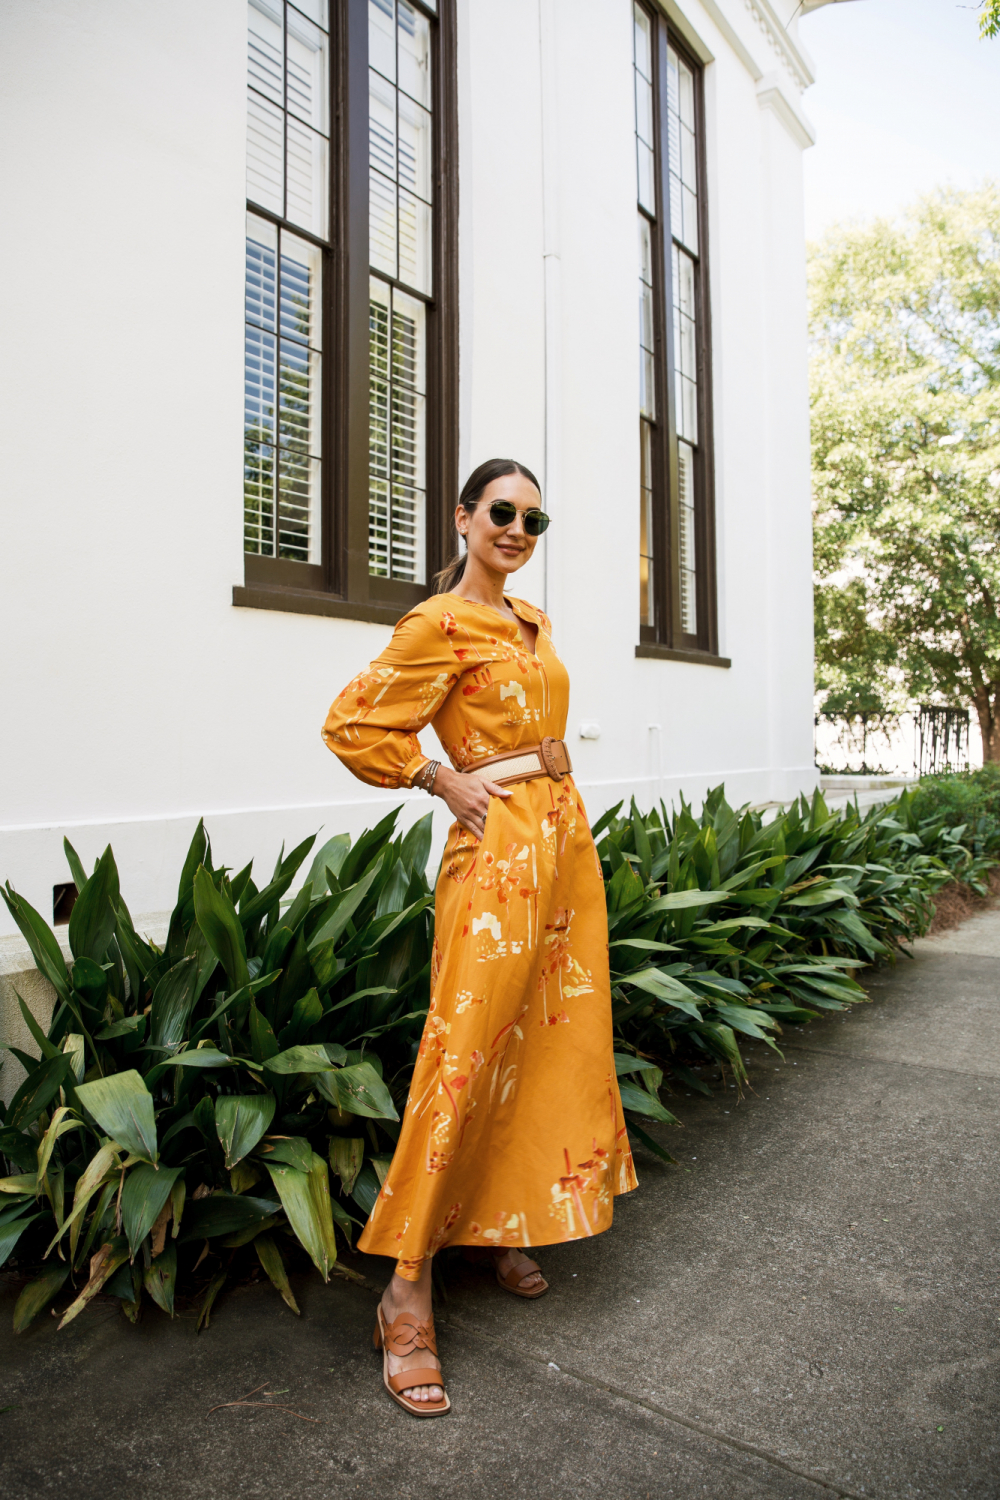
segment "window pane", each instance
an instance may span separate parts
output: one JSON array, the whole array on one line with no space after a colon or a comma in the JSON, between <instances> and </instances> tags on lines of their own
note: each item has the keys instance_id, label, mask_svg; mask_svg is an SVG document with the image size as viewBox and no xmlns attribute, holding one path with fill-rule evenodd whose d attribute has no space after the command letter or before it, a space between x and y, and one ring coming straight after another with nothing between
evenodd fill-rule
<instances>
[{"instance_id":1,"label":"window pane","mask_svg":"<svg viewBox=\"0 0 1000 1500\"><path fill-rule=\"evenodd\" d=\"M697 634L697 590L694 495L694 455L686 443L679 443L678 450L679 570L681 629L687 634Z\"/></svg>"},{"instance_id":2,"label":"window pane","mask_svg":"<svg viewBox=\"0 0 1000 1500\"><path fill-rule=\"evenodd\" d=\"M400 93L398 113L398 169L400 185L408 189L426 202L431 202L432 158L431 114L426 110Z\"/></svg>"},{"instance_id":3,"label":"window pane","mask_svg":"<svg viewBox=\"0 0 1000 1500\"><path fill-rule=\"evenodd\" d=\"M280 0L270 3L266 0L250 0L248 7L248 84L279 106L283 105L283 21Z\"/></svg>"},{"instance_id":4,"label":"window pane","mask_svg":"<svg viewBox=\"0 0 1000 1500\"><path fill-rule=\"evenodd\" d=\"M388 482L374 476L370 479L369 492L369 572L377 576L389 577L388 547L389 520Z\"/></svg>"},{"instance_id":5,"label":"window pane","mask_svg":"<svg viewBox=\"0 0 1000 1500\"><path fill-rule=\"evenodd\" d=\"M416 488L424 472L424 439L426 427L425 398L406 386L393 383L391 400L391 465L394 493ZM399 575L394 568L394 577Z\"/></svg>"},{"instance_id":6,"label":"window pane","mask_svg":"<svg viewBox=\"0 0 1000 1500\"><path fill-rule=\"evenodd\" d=\"M639 204L654 216L656 211L654 181L654 155L651 149L636 137L637 159L637 195Z\"/></svg>"},{"instance_id":7,"label":"window pane","mask_svg":"<svg viewBox=\"0 0 1000 1500\"><path fill-rule=\"evenodd\" d=\"M407 285L429 294L432 289L432 209L411 194L399 189L399 279Z\"/></svg>"},{"instance_id":8,"label":"window pane","mask_svg":"<svg viewBox=\"0 0 1000 1500\"><path fill-rule=\"evenodd\" d=\"M258 441L254 433L248 429L245 435L244 506L244 550L258 555L274 556L274 449Z\"/></svg>"},{"instance_id":9,"label":"window pane","mask_svg":"<svg viewBox=\"0 0 1000 1500\"><path fill-rule=\"evenodd\" d=\"M394 0L369 0L369 65L377 70L388 79L394 82L396 78L396 41L394 21Z\"/></svg>"},{"instance_id":10,"label":"window pane","mask_svg":"<svg viewBox=\"0 0 1000 1500\"><path fill-rule=\"evenodd\" d=\"M391 498L391 568L393 577L420 583L424 581L423 559L426 553L424 522L426 508L424 492L408 487L394 486Z\"/></svg>"},{"instance_id":11,"label":"window pane","mask_svg":"<svg viewBox=\"0 0 1000 1500\"><path fill-rule=\"evenodd\" d=\"M324 134L329 134L328 92L327 83L329 72L328 41L325 33L289 9L288 13L287 96L287 107L290 112Z\"/></svg>"},{"instance_id":12,"label":"window pane","mask_svg":"<svg viewBox=\"0 0 1000 1500\"><path fill-rule=\"evenodd\" d=\"M245 358L245 425L247 432L252 432L255 442L271 442L274 437L274 411L276 356L276 341L274 335L248 325L246 331Z\"/></svg>"},{"instance_id":13,"label":"window pane","mask_svg":"<svg viewBox=\"0 0 1000 1500\"><path fill-rule=\"evenodd\" d=\"M695 126L694 101L694 83L693 74L690 68L683 60L677 58L677 77L679 93L678 112L683 123L693 131Z\"/></svg>"},{"instance_id":14,"label":"window pane","mask_svg":"<svg viewBox=\"0 0 1000 1500\"><path fill-rule=\"evenodd\" d=\"M424 471L425 398L403 384L393 382L392 394L391 468L395 491L404 487L408 490L418 486ZM394 326L399 320L394 317Z\"/></svg>"},{"instance_id":15,"label":"window pane","mask_svg":"<svg viewBox=\"0 0 1000 1500\"><path fill-rule=\"evenodd\" d=\"M248 213L246 236L246 321L274 330L276 324L276 303L277 229L270 222Z\"/></svg>"},{"instance_id":16,"label":"window pane","mask_svg":"<svg viewBox=\"0 0 1000 1500\"><path fill-rule=\"evenodd\" d=\"M680 172L680 133L681 129L679 121L675 113L668 106L667 121L668 153L668 165L671 175L679 178Z\"/></svg>"},{"instance_id":17,"label":"window pane","mask_svg":"<svg viewBox=\"0 0 1000 1500\"><path fill-rule=\"evenodd\" d=\"M287 120L287 197L286 216L288 220L323 238L328 234L327 210L328 198L328 144L326 138L290 117Z\"/></svg>"},{"instance_id":18,"label":"window pane","mask_svg":"<svg viewBox=\"0 0 1000 1500\"><path fill-rule=\"evenodd\" d=\"M674 297L675 303L685 318L694 319L696 307L695 300L695 270L692 258L674 246L672 254L672 262L674 269Z\"/></svg>"},{"instance_id":19,"label":"window pane","mask_svg":"<svg viewBox=\"0 0 1000 1500\"><path fill-rule=\"evenodd\" d=\"M303 13L310 19L327 30L329 29L328 6L327 0L295 0L295 9Z\"/></svg>"},{"instance_id":20,"label":"window pane","mask_svg":"<svg viewBox=\"0 0 1000 1500\"><path fill-rule=\"evenodd\" d=\"M397 230L396 189L394 185L372 169L369 175L369 258L371 267L395 277L397 270L396 234Z\"/></svg>"},{"instance_id":21,"label":"window pane","mask_svg":"<svg viewBox=\"0 0 1000 1500\"><path fill-rule=\"evenodd\" d=\"M299 343L282 340L280 344L279 395L279 444L306 453L318 453L319 445L320 378L319 369L319 356Z\"/></svg>"},{"instance_id":22,"label":"window pane","mask_svg":"<svg viewBox=\"0 0 1000 1500\"><path fill-rule=\"evenodd\" d=\"M670 195L669 218L671 234L678 239L683 239L682 187L678 176L672 173L669 175Z\"/></svg>"},{"instance_id":23,"label":"window pane","mask_svg":"<svg viewBox=\"0 0 1000 1500\"><path fill-rule=\"evenodd\" d=\"M390 179L395 180L397 171L396 158L396 90L375 71L369 70L369 164Z\"/></svg>"},{"instance_id":24,"label":"window pane","mask_svg":"<svg viewBox=\"0 0 1000 1500\"><path fill-rule=\"evenodd\" d=\"M319 350L322 342L322 303L321 292L322 256L318 248L283 230L281 237L281 290L280 331L283 338L299 341Z\"/></svg>"},{"instance_id":25,"label":"window pane","mask_svg":"<svg viewBox=\"0 0 1000 1500\"><path fill-rule=\"evenodd\" d=\"M678 73L679 59L678 55L672 46L668 46L667 55L666 89L667 101L667 108L675 116L679 116L679 96Z\"/></svg>"},{"instance_id":26,"label":"window pane","mask_svg":"<svg viewBox=\"0 0 1000 1500\"><path fill-rule=\"evenodd\" d=\"M642 141L651 147L653 143L653 97L651 84L636 70L635 82L636 131Z\"/></svg>"},{"instance_id":27,"label":"window pane","mask_svg":"<svg viewBox=\"0 0 1000 1500\"><path fill-rule=\"evenodd\" d=\"M636 69L648 80L652 80L650 22L648 16L641 6L636 3L633 7L634 17L634 61Z\"/></svg>"},{"instance_id":28,"label":"window pane","mask_svg":"<svg viewBox=\"0 0 1000 1500\"><path fill-rule=\"evenodd\" d=\"M319 461L305 454L287 450L279 451L278 556L286 559L308 563L318 561L318 551L314 540L318 534Z\"/></svg>"},{"instance_id":29,"label":"window pane","mask_svg":"<svg viewBox=\"0 0 1000 1500\"><path fill-rule=\"evenodd\" d=\"M651 285L653 280L653 273L652 228L645 215L639 213L638 218L639 250L639 279Z\"/></svg>"},{"instance_id":30,"label":"window pane","mask_svg":"<svg viewBox=\"0 0 1000 1500\"><path fill-rule=\"evenodd\" d=\"M682 239L683 243L695 253L698 253L698 225L697 202L695 195L685 186L682 190L682 220L678 237Z\"/></svg>"},{"instance_id":31,"label":"window pane","mask_svg":"<svg viewBox=\"0 0 1000 1500\"><path fill-rule=\"evenodd\" d=\"M399 0L398 49L399 87L413 99L429 109L431 105L431 51L429 22L406 0Z\"/></svg>"},{"instance_id":32,"label":"window pane","mask_svg":"<svg viewBox=\"0 0 1000 1500\"><path fill-rule=\"evenodd\" d=\"M396 316L393 323L392 378L394 382L404 384L421 393L426 391L425 311L423 303L397 290L393 296L393 305Z\"/></svg>"},{"instance_id":33,"label":"window pane","mask_svg":"<svg viewBox=\"0 0 1000 1500\"><path fill-rule=\"evenodd\" d=\"M645 281L640 281L640 344L646 350L652 351L654 347L652 289Z\"/></svg>"},{"instance_id":34,"label":"window pane","mask_svg":"<svg viewBox=\"0 0 1000 1500\"><path fill-rule=\"evenodd\" d=\"M679 128L680 158L680 174L684 184L695 191L697 183L696 170L695 137L693 131L682 123Z\"/></svg>"},{"instance_id":35,"label":"window pane","mask_svg":"<svg viewBox=\"0 0 1000 1500\"><path fill-rule=\"evenodd\" d=\"M248 90L247 148L247 199L279 215L283 212L283 112L253 92Z\"/></svg>"},{"instance_id":36,"label":"window pane","mask_svg":"<svg viewBox=\"0 0 1000 1500\"><path fill-rule=\"evenodd\" d=\"M642 415L655 419L655 372L652 352L640 346L640 411Z\"/></svg>"}]
</instances>

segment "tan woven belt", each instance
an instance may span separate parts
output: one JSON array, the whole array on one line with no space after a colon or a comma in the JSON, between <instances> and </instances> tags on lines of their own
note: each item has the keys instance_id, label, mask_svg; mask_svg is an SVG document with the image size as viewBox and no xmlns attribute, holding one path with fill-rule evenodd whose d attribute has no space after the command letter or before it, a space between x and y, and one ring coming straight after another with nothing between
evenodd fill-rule
<instances>
[{"instance_id":1,"label":"tan woven belt","mask_svg":"<svg viewBox=\"0 0 1000 1500\"><path fill-rule=\"evenodd\" d=\"M504 786L543 777L560 781L573 770L566 742L547 736L540 744L520 747L519 749L479 760L472 766L464 768L463 773Z\"/></svg>"}]
</instances>

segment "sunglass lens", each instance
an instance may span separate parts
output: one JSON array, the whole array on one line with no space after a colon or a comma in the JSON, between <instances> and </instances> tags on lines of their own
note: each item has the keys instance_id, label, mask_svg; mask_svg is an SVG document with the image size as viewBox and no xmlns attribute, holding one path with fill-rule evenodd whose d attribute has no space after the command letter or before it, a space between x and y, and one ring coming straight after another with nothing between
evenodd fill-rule
<instances>
[{"instance_id":1,"label":"sunglass lens","mask_svg":"<svg viewBox=\"0 0 1000 1500\"><path fill-rule=\"evenodd\" d=\"M534 537L541 535L548 528L550 517L538 508L525 511L522 515L523 526L527 535ZM511 502L498 501L490 505L490 518L493 525L500 527L508 526L516 519L517 507Z\"/></svg>"}]
</instances>

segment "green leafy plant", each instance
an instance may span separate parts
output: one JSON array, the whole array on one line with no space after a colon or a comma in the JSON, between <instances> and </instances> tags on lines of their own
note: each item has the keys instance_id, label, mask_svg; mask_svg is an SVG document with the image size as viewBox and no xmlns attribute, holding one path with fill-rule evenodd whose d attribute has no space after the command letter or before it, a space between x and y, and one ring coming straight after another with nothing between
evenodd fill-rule
<instances>
[{"instance_id":1,"label":"green leafy plant","mask_svg":"<svg viewBox=\"0 0 1000 1500\"><path fill-rule=\"evenodd\" d=\"M944 854L954 878L968 885L980 896L988 894L987 875L1000 856L1000 764L988 762L978 769L962 772L945 773L922 779L913 796L913 815L923 829L925 837L933 837L938 829L970 856L964 863L960 854L950 859Z\"/></svg>"},{"instance_id":2,"label":"green leafy plant","mask_svg":"<svg viewBox=\"0 0 1000 1500\"><path fill-rule=\"evenodd\" d=\"M20 1331L70 1285L75 1294L59 1326L76 1317L100 1291L115 1293L134 1320L146 1296L171 1315L179 1290L198 1289L200 1329L225 1283L259 1266L297 1314L281 1245L298 1243L326 1279L337 1259L337 1231L348 1241L370 1211L391 1158L428 1002L433 913L426 871L431 835L429 814L402 838L393 835L399 808L353 844L341 834L319 848L294 899L287 895L314 846L311 838L280 860L260 891L248 866L236 874L214 864L203 824L194 832L163 949L138 936L123 900L110 849L87 878L71 845L65 850L80 893L69 928L70 964L48 925L8 884L3 897L58 998L48 1031L20 1004L40 1056L17 1051L27 1076L2 1117L0 1148L11 1170L0 1182L0 1265L12 1255L31 1277L17 1301L13 1324ZM611 808L594 826L607 892L616 1068L629 1130L652 1151L672 1159L646 1128L650 1122L678 1123L659 1097L664 1082L708 1092L696 1069L707 1060L742 1085L746 1038L777 1048L783 1029L867 999L856 971L894 956L931 923L934 893L953 878L981 888L1000 848L1000 770L939 779L870 812L831 813L819 792L766 821L758 811L731 809L720 786L708 794L700 812Z\"/></svg>"},{"instance_id":3,"label":"green leafy plant","mask_svg":"<svg viewBox=\"0 0 1000 1500\"><path fill-rule=\"evenodd\" d=\"M37 1058L12 1048L27 1074L2 1117L0 1150L12 1169L0 1183L0 1265L16 1251L19 1267L35 1271L16 1304L15 1327L23 1330L69 1283L77 1293L59 1326L76 1317L100 1290L115 1292L134 1319L145 1294L171 1315L178 1283L204 1283L198 1326L207 1326L212 1305L226 1281L257 1262L296 1312L280 1243L297 1241L326 1279L337 1259L336 1231L349 1242L371 1209L394 1144L416 1046L428 1004L432 902L425 871L430 845L429 814L403 837L393 836L398 809L353 844L342 834L320 847L293 901L285 898L316 842L312 837L279 858L271 879L258 890L250 864L236 874L214 864L204 825L199 822L185 862L164 948L139 936L123 900L110 847L88 877L68 841L65 850L79 893L69 924L70 963L44 920L8 883L3 899L58 997L51 1023L44 1032L22 1000L20 1008L40 1054Z\"/></svg>"},{"instance_id":4,"label":"green leafy plant","mask_svg":"<svg viewBox=\"0 0 1000 1500\"><path fill-rule=\"evenodd\" d=\"M893 960L903 943L926 931L933 916L933 893L952 878L980 879L993 860L978 857L961 843L963 827L949 828L945 818L918 819L912 792L863 816L854 807L832 815L819 791L765 823L761 813L730 808L720 787L709 793L697 818L685 802L672 817L663 806L643 816L633 803L628 817L620 817L621 803L594 825L608 893L613 996L620 1074L642 1070L623 1098L631 1129L655 1149L634 1114L664 1119L657 1091L664 1069L685 1086L703 1087L691 1066L705 1060L731 1072L738 1086L747 1078L741 1048L747 1037L776 1049L782 1029L867 999L854 973L868 964Z\"/></svg>"}]
</instances>

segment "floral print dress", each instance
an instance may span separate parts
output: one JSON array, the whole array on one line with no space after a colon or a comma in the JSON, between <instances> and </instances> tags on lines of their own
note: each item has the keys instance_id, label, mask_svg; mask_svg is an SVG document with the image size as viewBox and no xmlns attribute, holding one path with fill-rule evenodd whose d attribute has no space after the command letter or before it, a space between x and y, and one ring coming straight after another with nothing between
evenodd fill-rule
<instances>
[{"instance_id":1,"label":"floral print dress","mask_svg":"<svg viewBox=\"0 0 1000 1500\"><path fill-rule=\"evenodd\" d=\"M400 1276L416 1281L424 1259L450 1243L498 1248L563 1242L600 1233L611 1224L614 1196L637 1186L613 1062L606 905L600 867L584 808L571 775L557 783L547 777L514 785L507 799L491 798L481 841L454 822L449 833L437 888L430 1005L397 1147L387 1177L359 1243L363 1251L395 1257ZM363 782L389 788L409 787L427 761L415 736L430 721L456 770L485 757L565 735L570 680L552 644L550 624L543 612L517 599L508 600L517 616L538 629L534 653L526 649L516 623L489 607L446 593L423 602L400 621L385 652L339 694L321 731L327 745Z\"/></svg>"}]
</instances>

